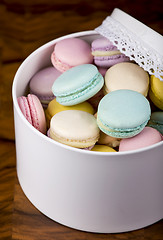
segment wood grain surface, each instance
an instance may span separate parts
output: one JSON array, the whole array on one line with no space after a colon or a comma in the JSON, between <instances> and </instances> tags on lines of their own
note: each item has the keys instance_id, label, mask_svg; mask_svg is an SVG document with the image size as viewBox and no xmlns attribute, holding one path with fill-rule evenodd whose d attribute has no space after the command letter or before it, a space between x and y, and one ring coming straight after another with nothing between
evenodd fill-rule
<instances>
[{"instance_id":1,"label":"wood grain surface","mask_svg":"<svg viewBox=\"0 0 163 240\"><path fill-rule=\"evenodd\" d=\"M32 205L24 195L16 179L16 161L13 112L12 101L12 84L15 73L22 62L31 52L45 43L57 37L71 33L80 31L91 30L100 25L106 16L110 15L113 9L117 7L123 10L155 30L161 34L163 33L163 9L161 0L116 0L112 1L102 0L34 0L29 0L25 1L19 0L0 0L0 239L4 240L11 239L55 239L79 240L102 239L128 239L163 240L162 222L159 222L147 228L132 232L123 234L96 234L80 232L63 226L47 218L36 209Z\"/></svg>"},{"instance_id":2,"label":"wood grain surface","mask_svg":"<svg viewBox=\"0 0 163 240\"><path fill-rule=\"evenodd\" d=\"M6 240L11 239L12 234L12 216L13 212L14 192L15 178L16 174L15 163L15 145L13 141L0 140L0 239L2 240Z\"/></svg>"}]
</instances>

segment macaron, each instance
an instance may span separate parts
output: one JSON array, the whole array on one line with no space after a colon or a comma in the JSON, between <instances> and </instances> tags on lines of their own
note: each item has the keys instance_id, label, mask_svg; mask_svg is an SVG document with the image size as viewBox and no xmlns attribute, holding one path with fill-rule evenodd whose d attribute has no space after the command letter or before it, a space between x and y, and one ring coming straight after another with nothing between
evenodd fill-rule
<instances>
[{"instance_id":1,"label":"macaron","mask_svg":"<svg viewBox=\"0 0 163 240\"><path fill-rule=\"evenodd\" d=\"M55 140L59 142L73 147L80 148L87 148L94 145L97 141L99 137L99 131L100 131L97 125L96 118L91 114L83 111L75 110L67 110L58 113L53 116L50 123L50 137Z\"/></svg>"},{"instance_id":2,"label":"macaron","mask_svg":"<svg viewBox=\"0 0 163 240\"><path fill-rule=\"evenodd\" d=\"M94 62L93 61L93 57L91 53L91 47L89 43L79 38L67 38L60 41L55 44L54 49L51 55L51 61L55 68L59 70L61 72L67 71L69 69L78 65L90 63Z\"/></svg>"},{"instance_id":3,"label":"macaron","mask_svg":"<svg viewBox=\"0 0 163 240\"><path fill-rule=\"evenodd\" d=\"M17 102L18 100L18 104L23 114L29 123L38 130L44 134L46 133L46 121L44 111L40 101L37 96L36 96L32 94L28 94L26 98L25 96L18 97Z\"/></svg>"},{"instance_id":4,"label":"macaron","mask_svg":"<svg viewBox=\"0 0 163 240\"><path fill-rule=\"evenodd\" d=\"M95 112L95 111L91 104L86 101L72 106L64 106L60 104L56 101L56 98L52 100L48 105L47 110L46 108L45 113L47 121L47 123L48 127L51 119L56 113L67 110L78 110L87 112L93 115Z\"/></svg>"},{"instance_id":5,"label":"macaron","mask_svg":"<svg viewBox=\"0 0 163 240\"><path fill-rule=\"evenodd\" d=\"M94 143L94 145L87 147L83 148L79 148L79 149L86 150L90 151L95 145ZM51 138L50 135L50 127L47 132L47 136L50 138Z\"/></svg>"},{"instance_id":6,"label":"macaron","mask_svg":"<svg viewBox=\"0 0 163 240\"><path fill-rule=\"evenodd\" d=\"M142 94L146 97L148 93L149 85L149 76L147 72L142 68L136 64L135 63L127 62L122 62L124 63L119 63L115 65L108 69L105 75L104 93L106 94L113 91L121 89L128 89L136 91Z\"/></svg>"},{"instance_id":7,"label":"macaron","mask_svg":"<svg viewBox=\"0 0 163 240\"><path fill-rule=\"evenodd\" d=\"M103 77L105 76L106 72L108 69L109 68L98 67L98 71L100 72Z\"/></svg>"},{"instance_id":8,"label":"macaron","mask_svg":"<svg viewBox=\"0 0 163 240\"><path fill-rule=\"evenodd\" d=\"M46 108L51 100L55 98L54 94L53 94L51 89L53 84L57 77L61 75L61 72L60 72L53 67L47 67L37 72L31 79L29 83L29 85L30 93L35 95L38 97L42 104L44 108Z\"/></svg>"},{"instance_id":9,"label":"macaron","mask_svg":"<svg viewBox=\"0 0 163 240\"><path fill-rule=\"evenodd\" d=\"M100 132L100 136L98 140L98 144L106 145L110 147L114 147L114 148L119 146L121 139L122 138L116 138L108 135L101 131Z\"/></svg>"},{"instance_id":10,"label":"macaron","mask_svg":"<svg viewBox=\"0 0 163 240\"><path fill-rule=\"evenodd\" d=\"M109 93L103 97L99 104L97 114L97 123L100 129L105 133L110 136L118 138L127 138L136 135L143 130L147 123L150 118L151 112L149 101L141 94L135 91L131 90L127 90L121 89L123 90L117 90Z\"/></svg>"},{"instance_id":11,"label":"macaron","mask_svg":"<svg viewBox=\"0 0 163 240\"><path fill-rule=\"evenodd\" d=\"M122 151L127 151L134 150L150 146L161 141L162 141L162 137L160 133L155 129L150 127L145 127L139 134L133 137L126 139L122 139L120 143L119 149L120 153Z\"/></svg>"},{"instance_id":12,"label":"macaron","mask_svg":"<svg viewBox=\"0 0 163 240\"><path fill-rule=\"evenodd\" d=\"M163 110L163 81L162 81L158 78L156 78L153 74L150 78L150 85L149 96L152 101L155 105L157 107L162 110Z\"/></svg>"},{"instance_id":13,"label":"macaron","mask_svg":"<svg viewBox=\"0 0 163 240\"><path fill-rule=\"evenodd\" d=\"M69 106L78 104L87 100L95 95L102 88L104 84L104 80L102 76L99 72L96 66L92 64L84 64L72 68L68 70L59 76L54 83L52 87L52 91L53 93L56 97L57 102L65 106Z\"/></svg>"},{"instance_id":14,"label":"macaron","mask_svg":"<svg viewBox=\"0 0 163 240\"><path fill-rule=\"evenodd\" d=\"M156 112L152 112L150 119L148 123L148 126L155 128L157 130L163 135L163 113L162 111L158 111Z\"/></svg>"},{"instance_id":15,"label":"macaron","mask_svg":"<svg viewBox=\"0 0 163 240\"><path fill-rule=\"evenodd\" d=\"M99 91L92 97L87 100L93 107L96 111L98 107L98 105L100 101L104 96L103 88L101 88L100 91Z\"/></svg>"},{"instance_id":16,"label":"macaron","mask_svg":"<svg viewBox=\"0 0 163 240\"><path fill-rule=\"evenodd\" d=\"M105 68L108 68L120 62L123 62L130 61L129 57L126 56L119 51L116 46L114 46L110 40L104 37L100 37L102 38L95 39L92 43L91 48L92 54L94 57L94 62L97 66Z\"/></svg>"},{"instance_id":17,"label":"macaron","mask_svg":"<svg viewBox=\"0 0 163 240\"><path fill-rule=\"evenodd\" d=\"M110 136L106 134L102 131L100 131L100 136L97 143L101 145L102 143L102 145L106 145L110 147L114 147L114 148L118 146L119 146L119 145L121 138L117 138ZM97 111L94 115L97 120Z\"/></svg>"},{"instance_id":18,"label":"macaron","mask_svg":"<svg viewBox=\"0 0 163 240\"><path fill-rule=\"evenodd\" d=\"M96 145L90 150L92 151L105 152L116 152L116 150L111 147L104 145Z\"/></svg>"}]
</instances>

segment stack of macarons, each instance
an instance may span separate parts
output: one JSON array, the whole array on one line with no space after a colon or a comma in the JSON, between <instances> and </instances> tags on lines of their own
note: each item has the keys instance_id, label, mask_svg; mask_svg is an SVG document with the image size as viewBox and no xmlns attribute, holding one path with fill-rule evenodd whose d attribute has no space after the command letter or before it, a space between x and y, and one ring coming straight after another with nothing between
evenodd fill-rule
<instances>
[{"instance_id":1,"label":"stack of macarons","mask_svg":"<svg viewBox=\"0 0 163 240\"><path fill-rule=\"evenodd\" d=\"M121 53L113 43L108 39L104 37L99 37L101 38L96 39L92 42L91 47L92 54L94 58L94 63L99 67L105 69L107 69L112 66L118 63L122 62L126 62L130 61L129 57L128 57Z\"/></svg>"},{"instance_id":2,"label":"stack of macarons","mask_svg":"<svg viewBox=\"0 0 163 240\"><path fill-rule=\"evenodd\" d=\"M149 146L163 140L162 133L163 135L163 82L153 76L151 76L142 68L123 54L107 39L103 37L99 37L91 42L91 43L79 38L66 38L56 43L51 54L51 65L38 71L29 81L29 95L18 97L18 103L23 114L28 122L39 131L55 141L73 147L91 151L112 152L133 150Z\"/></svg>"}]
</instances>

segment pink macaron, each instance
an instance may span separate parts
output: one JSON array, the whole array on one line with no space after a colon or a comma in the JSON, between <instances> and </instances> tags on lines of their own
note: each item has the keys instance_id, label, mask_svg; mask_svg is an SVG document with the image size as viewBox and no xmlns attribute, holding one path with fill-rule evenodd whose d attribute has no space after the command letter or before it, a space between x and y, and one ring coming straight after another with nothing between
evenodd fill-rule
<instances>
[{"instance_id":1,"label":"pink macaron","mask_svg":"<svg viewBox=\"0 0 163 240\"><path fill-rule=\"evenodd\" d=\"M163 140L163 138L159 131L151 127L145 127L139 134L133 137L124 139L123 138L120 142L119 149L120 153L122 151L127 151L134 150L150 146Z\"/></svg>"},{"instance_id":2,"label":"pink macaron","mask_svg":"<svg viewBox=\"0 0 163 240\"><path fill-rule=\"evenodd\" d=\"M116 46L114 46L110 40L104 37L100 37L102 38L95 39L92 43L91 50L92 50L92 54L94 57L94 63L98 66L104 68L108 68L118 63L123 62L130 61L129 57L126 56L119 51Z\"/></svg>"},{"instance_id":3,"label":"pink macaron","mask_svg":"<svg viewBox=\"0 0 163 240\"><path fill-rule=\"evenodd\" d=\"M98 67L98 71L100 72L103 77L104 77L108 69L109 68L104 67L106 68L102 67Z\"/></svg>"},{"instance_id":4,"label":"pink macaron","mask_svg":"<svg viewBox=\"0 0 163 240\"><path fill-rule=\"evenodd\" d=\"M84 64L88 64L93 62L93 57L91 53L91 46L85 41L81 39L77 38L67 38L56 43L54 47L54 49L51 55L51 61L55 68L59 70L61 72L63 72L69 69L78 65Z\"/></svg>"},{"instance_id":5,"label":"pink macaron","mask_svg":"<svg viewBox=\"0 0 163 240\"><path fill-rule=\"evenodd\" d=\"M38 130L44 134L46 133L46 121L44 111L40 101L37 96L36 96L32 94L28 94L27 97L23 96L20 97L19 96L17 100L20 108L23 114L29 123Z\"/></svg>"},{"instance_id":6,"label":"pink macaron","mask_svg":"<svg viewBox=\"0 0 163 240\"><path fill-rule=\"evenodd\" d=\"M44 108L47 108L49 102L55 98L55 97L52 91L52 86L54 82L61 74L61 72L56 69L52 66L48 67L47 67L37 72L31 79L29 83L29 85L30 93L36 95L39 99L41 103Z\"/></svg>"}]
</instances>

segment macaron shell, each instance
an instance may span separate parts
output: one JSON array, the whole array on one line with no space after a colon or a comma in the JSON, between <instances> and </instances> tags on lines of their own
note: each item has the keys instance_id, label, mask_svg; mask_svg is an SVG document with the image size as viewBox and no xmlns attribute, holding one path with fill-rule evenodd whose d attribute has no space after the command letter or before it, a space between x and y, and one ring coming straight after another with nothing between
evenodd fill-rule
<instances>
[{"instance_id":1,"label":"macaron shell","mask_svg":"<svg viewBox=\"0 0 163 240\"><path fill-rule=\"evenodd\" d=\"M32 124L36 129L45 134L46 132L46 121L44 111L42 106L37 96L36 96L32 94L28 94L27 98L30 110L32 122Z\"/></svg>"},{"instance_id":2,"label":"macaron shell","mask_svg":"<svg viewBox=\"0 0 163 240\"><path fill-rule=\"evenodd\" d=\"M59 76L54 83L52 87L53 94L57 96L60 95L66 96L67 94L71 94L78 89L80 90L84 86L88 84L88 82L92 80L98 73L98 69L92 64L82 64L84 65L77 66L71 69L70 69Z\"/></svg>"},{"instance_id":3,"label":"macaron shell","mask_svg":"<svg viewBox=\"0 0 163 240\"><path fill-rule=\"evenodd\" d=\"M30 110L27 98L24 96L20 96L22 97L18 97L17 102L18 100L18 104L23 114L29 123L32 124L32 122Z\"/></svg>"},{"instance_id":4,"label":"macaron shell","mask_svg":"<svg viewBox=\"0 0 163 240\"><path fill-rule=\"evenodd\" d=\"M72 68L65 72L60 76L57 79L54 83L52 87L53 94L55 95L58 102L63 105L68 106L74 105L83 102L92 97L103 87L104 81L103 77L102 76L98 71L97 67L92 64L84 64Z\"/></svg>"},{"instance_id":5,"label":"macaron shell","mask_svg":"<svg viewBox=\"0 0 163 240\"><path fill-rule=\"evenodd\" d=\"M104 37L100 37L102 38L95 39L92 43L92 54L94 57L94 62L97 66L105 68L108 68L120 62L123 62L130 61L129 57L126 56L119 51L116 46L114 46L110 40Z\"/></svg>"},{"instance_id":6,"label":"macaron shell","mask_svg":"<svg viewBox=\"0 0 163 240\"><path fill-rule=\"evenodd\" d=\"M55 100L57 99L53 99L49 104L47 109L46 112L48 112L51 117L55 115L56 113L67 110L78 110L87 112L93 115L95 112L95 111L91 104L87 102L83 102L79 104L72 106L64 106L60 104Z\"/></svg>"},{"instance_id":7,"label":"macaron shell","mask_svg":"<svg viewBox=\"0 0 163 240\"><path fill-rule=\"evenodd\" d=\"M157 130L163 135L163 112L159 111L157 112L152 112L150 119L148 123L148 126L155 128Z\"/></svg>"},{"instance_id":8,"label":"macaron shell","mask_svg":"<svg viewBox=\"0 0 163 240\"><path fill-rule=\"evenodd\" d=\"M31 93L37 95L38 97L40 96L45 97L54 96L51 89L54 82L61 74L58 70L53 67L47 67L37 72L31 79L29 84L30 90Z\"/></svg>"},{"instance_id":9,"label":"macaron shell","mask_svg":"<svg viewBox=\"0 0 163 240\"><path fill-rule=\"evenodd\" d=\"M163 112L161 111L156 111L158 112L153 112L151 115L150 120L156 123L163 124Z\"/></svg>"},{"instance_id":10,"label":"macaron shell","mask_svg":"<svg viewBox=\"0 0 163 240\"><path fill-rule=\"evenodd\" d=\"M93 84L95 83L90 84L90 88L85 89L85 91L81 92L81 95L79 91L78 94L73 96L71 94L70 98L68 97L63 99L65 100L63 102L60 97L60 100L59 97L56 97L57 101L64 105L65 106L70 106L82 103L83 102L88 100L94 96L103 86L103 79L101 75L99 75L98 79L96 79L98 83Z\"/></svg>"},{"instance_id":11,"label":"macaron shell","mask_svg":"<svg viewBox=\"0 0 163 240\"><path fill-rule=\"evenodd\" d=\"M100 72L103 77L105 76L106 72L108 69L109 68L103 67L98 67L98 71Z\"/></svg>"},{"instance_id":12,"label":"macaron shell","mask_svg":"<svg viewBox=\"0 0 163 240\"><path fill-rule=\"evenodd\" d=\"M130 61L130 59L124 55L123 54L119 55L121 54L117 55L110 56L98 57L94 57L94 63L98 66L105 68L108 68L114 65L122 62L126 62Z\"/></svg>"},{"instance_id":13,"label":"macaron shell","mask_svg":"<svg viewBox=\"0 0 163 240\"><path fill-rule=\"evenodd\" d=\"M139 134L131 138L126 139L122 139L120 143L119 150L120 151L125 151L134 150L149 146L159 142L162 141L162 136L156 129L149 127L145 127Z\"/></svg>"},{"instance_id":14,"label":"macaron shell","mask_svg":"<svg viewBox=\"0 0 163 240\"><path fill-rule=\"evenodd\" d=\"M97 125L96 120L94 116L86 112L77 110L66 110L68 111L63 111L56 114L52 117L50 124L50 136L51 138L64 144L79 148L83 148L91 146L95 144L98 139L99 135L99 129Z\"/></svg>"},{"instance_id":15,"label":"macaron shell","mask_svg":"<svg viewBox=\"0 0 163 240\"><path fill-rule=\"evenodd\" d=\"M87 147L83 148L79 148L83 150L88 150L89 151L93 148L95 144L92 144L94 145ZM50 135L50 129L48 129L47 134L48 137L51 138ZM62 141L61 143L63 143ZM65 142L64 144L66 144ZM52 134L53 136L53 133Z\"/></svg>"},{"instance_id":16,"label":"macaron shell","mask_svg":"<svg viewBox=\"0 0 163 240\"><path fill-rule=\"evenodd\" d=\"M149 85L149 77L147 72L136 64L127 62L122 62L124 63L119 63L115 65L108 69L105 75L105 92L108 93L112 91L118 90L121 89L128 89L136 91L144 95L145 96L147 96Z\"/></svg>"},{"instance_id":17,"label":"macaron shell","mask_svg":"<svg viewBox=\"0 0 163 240\"><path fill-rule=\"evenodd\" d=\"M112 128L121 128L119 129L134 128L142 124L148 120L149 120L151 113L150 109L150 105L147 99L141 94L135 91L129 90L119 90L111 92L103 97L99 104L98 110L98 114L103 120L105 122Z\"/></svg>"},{"instance_id":18,"label":"macaron shell","mask_svg":"<svg viewBox=\"0 0 163 240\"><path fill-rule=\"evenodd\" d=\"M78 110L87 112L93 115L95 112L95 111L91 104L87 102L86 101L79 104L77 104L73 106L64 106L60 104L55 100L57 99L53 99L48 105L47 110L46 108L45 113L47 120L47 125L49 126L50 121L51 119L56 113L67 110Z\"/></svg>"},{"instance_id":19,"label":"macaron shell","mask_svg":"<svg viewBox=\"0 0 163 240\"><path fill-rule=\"evenodd\" d=\"M103 97L99 104L98 108L97 117L97 122L100 129L105 133L113 137L120 138L124 138L131 137L139 133L144 128L148 121L150 117L151 112L150 105L147 99L141 94L135 91L129 90L118 90L109 93Z\"/></svg>"},{"instance_id":20,"label":"macaron shell","mask_svg":"<svg viewBox=\"0 0 163 240\"><path fill-rule=\"evenodd\" d=\"M115 150L111 147L104 145L96 145L90 150L92 151L105 152L116 152L116 150Z\"/></svg>"},{"instance_id":21,"label":"macaron shell","mask_svg":"<svg viewBox=\"0 0 163 240\"><path fill-rule=\"evenodd\" d=\"M61 72L61 73L66 71L70 69L71 67L72 69L72 66L62 61L58 58L57 57L54 51L51 55L51 61L53 65L56 69L59 69L57 70Z\"/></svg>"},{"instance_id":22,"label":"macaron shell","mask_svg":"<svg viewBox=\"0 0 163 240\"><path fill-rule=\"evenodd\" d=\"M101 38L96 39L92 42L91 47L92 52L97 51L97 50L100 51L113 51L118 50L116 46L114 46L110 40L104 37L99 37Z\"/></svg>"},{"instance_id":23,"label":"macaron shell","mask_svg":"<svg viewBox=\"0 0 163 240\"><path fill-rule=\"evenodd\" d=\"M61 62L59 63L67 64L70 68L81 64L92 63L93 61L93 57L91 54L91 48L89 44L85 41L81 39L77 38L70 38L59 41L54 47L55 57Z\"/></svg>"},{"instance_id":24,"label":"macaron shell","mask_svg":"<svg viewBox=\"0 0 163 240\"><path fill-rule=\"evenodd\" d=\"M30 93L35 95L38 97L42 104L44 108L47 108L48 103L53 99L55 98L55 97L51 89L54 82L59 75L61 75L61 72L60 72L52 66L53 67L48 67L41 70L36 73L31 79L29 83Z\"/></svg>"},{"instance_id":25,"label":"macaron shell","mask_svg":"<svg viewBox=\"0 0 163 240\"><path fill-rule=\"evenodd\" d=\"M161 81L153 75L150 78L150 87L149 96L152 101L155 105L156 106L160 109L163 110L163 81Z\"/></svg>"}]
</instances>

